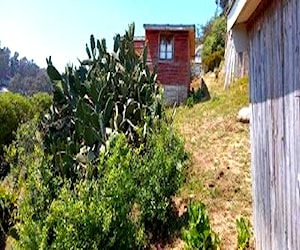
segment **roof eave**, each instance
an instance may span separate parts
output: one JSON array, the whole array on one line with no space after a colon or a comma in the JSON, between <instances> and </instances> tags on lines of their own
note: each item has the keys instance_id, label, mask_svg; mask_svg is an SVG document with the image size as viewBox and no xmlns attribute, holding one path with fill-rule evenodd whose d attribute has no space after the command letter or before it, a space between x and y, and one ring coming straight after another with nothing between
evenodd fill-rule
<instances>
[{"instance_id":1,"label":"roof eave","mask_svg":"<svg viewBox=\"0 0 300 250\"><path fill-rule=\"evenodd\" d=\"M180 31L184 31L195 30L195 25L182 25L164 24L144 24L144 28L150 30L163 30Z\"/></svg>"},{"instance_id":2,"label":"roof eave","mask_svg":"<svg viewBox=\"0 0 300 250\"><path fill-rule=\"evenodd\" d=\"M243 23L247 22L254 12L262 0L238 0L240 1L235 1L230 10L227 17L227 31L231 30L234 25L236 24Z\"/></svg>"}]
</instances>

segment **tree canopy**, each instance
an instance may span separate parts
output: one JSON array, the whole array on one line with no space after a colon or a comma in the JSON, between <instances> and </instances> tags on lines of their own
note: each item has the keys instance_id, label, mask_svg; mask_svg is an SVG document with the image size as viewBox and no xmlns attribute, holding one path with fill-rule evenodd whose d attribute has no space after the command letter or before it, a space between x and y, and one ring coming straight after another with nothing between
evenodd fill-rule
<instances>
[{"instance_id":1,"label":"tree canopy","mask_svg":"<svg viewBox=\"0 0 300 250\"><path fill-rule=\"evenodd\" d=\"M226 24L226 20L224 16L217 16L212 18L206 25L202 26L202 33L201 40L203 44L202 54L201 52L204 71L206 72L215 70L213 68L219 67L220 61L224 58L225 44Z\"/></svg>"},{"instance_id":2,"label":"tree canopy","mask_svg":"<svg viewBox=\"0 0 300 250\"><path fill-rule=\"evenodd\" d=\"M215 0L215 2L217 5L217 6L221 8L223 13L224 13L229 6L229 4L233 1L231 0Z\"/></svg>"},{"instance_id":3,"label":"tree canopy","mask_svg":"<svg viewBox=\"0 0 300 250\"><path fill-rule=\"evenodd\" d=\"M19 59L19 53L15 52L12 56L10 49L7 47L0 48L0 87L3 86L8 87L9 91L17 92L21 93L25 95L31 95L38 92L51 92L51 84L45 69L42 69L31 60L29 60L25 57Z\"/></svg>"}]
</instances>

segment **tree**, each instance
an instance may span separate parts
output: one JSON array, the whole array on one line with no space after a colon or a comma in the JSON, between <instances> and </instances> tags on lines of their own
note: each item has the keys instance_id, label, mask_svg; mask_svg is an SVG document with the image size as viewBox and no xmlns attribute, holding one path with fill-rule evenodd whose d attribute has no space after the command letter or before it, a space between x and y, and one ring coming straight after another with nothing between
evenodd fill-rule
<instances>
[{"instance_id":1,"label":"tree","mask_svg":"<svg viewBox=\"0 0 300 250\"><path fill-rule=\"evenodd\" d=\"M6 86L10 91L17 92L21 93L25 95L31 95L38 92L51 92L51 83L45 69L40 69L38 65L35 64L33 60L29 60L25 57L19 59L19 53L15 52L11 58L11 52L8 47L0 48L0 86Z\"/></svg>"},{"instance_id":2,"label":"tree","mask_svg":"<svg viewBox=\"0 0 300 250\"><path fill-rule=\"evenodd\" d=\"M222 13L226 12L227 9L232 2L232 0L215 0L215 2L218 8L219 7L220 7L222 11Z\"/></svg>"},{"instance_id":3,"label":"tree","mask_svg":"<svg viewBox=\"0 0 300 250\"><path fill-rule=\"evenodd\" d=\"M203 43L205 39L211 32L212 25L214 20L214 18L212 18L204 25L202 25L200 26L198 31L200 43Z\"/></svg>"},{"instance_id":4,"label":"tree","mask_svg":"<svg viewBox=\"0 0 300 250\"><path fill-rule=\"evenodd\" d=\"M8 84L10 72L9 64L10 54L11 53L9 49L5 47L3 48L4 49L0 48L0 86L5 86Z\"/></svg>"},{"instance_id":5,"label":"tree","mask_svg":"<svg viewBox=\"0 0 300 250\"><path fill-rule=\"evenodd\" d=\"M226 24L226 20L224 16L219 16L221 17L214 17L207 25L210 27L207 27L203 36L203 47L201 55L202 57L203 67L205 72L212 71L215 69L213 68L219 67L220 62L224 58L225 44Z\"/></svg>"},{"instance_id":6,"label":"tree","mask_svg":"<svg viewBox=\"0 0 300 250\"><path fill-rule=\"evenodd\" d=\"M16 74L18 71L19 73L19 61L18 56L19 58L19 53L17 52L15 52L13 57L10 58L10 75L12 76Z\"/></svg>"},{"instance_id":7,"label":"tree","mask_svg":"<svg viewBox=\"0 0 300 250\"><path fill-rule=\"evenodd\" d=\"M31 68L29 68L28 71L27 75L23 76L19 73L17 74L10 80L9 85L9 90L15 92L16 92L29 96L39 92L51 92L51 83L49 78L45 69L40 69L39 68L37 72L33 72L37 69Z\"/></svg>"}]
</instances>

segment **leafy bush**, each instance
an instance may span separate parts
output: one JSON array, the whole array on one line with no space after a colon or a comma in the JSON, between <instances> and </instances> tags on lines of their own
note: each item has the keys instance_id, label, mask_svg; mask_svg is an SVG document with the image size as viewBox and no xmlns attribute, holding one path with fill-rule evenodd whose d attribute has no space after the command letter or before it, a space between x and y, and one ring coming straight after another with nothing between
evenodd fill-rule
<instances>
[{"instance_id":1,"label":"leafy bush","mask_svg":"<svg viewBox=\"0 0 300 250\"><path fill-rule=\"evenodd\" d=\"M190 108L192 108L193 107L195 102L194 99L194 95L193 94L189 96L186 101L186 105Z\"/></svg>"},{"instance_id":2,"label":"leafy bush","mask_svg":"<svg viewBox=\"0 0 300 250\"><path fill-rule=\"evenodd\" d=\"M23 124L29 121L34 118L36 126L45 114L49 112L50 106L52 101L51 96L46 93L40 93L36 94L30 98L25 97L18 94L8 92L0 94L0 117L1 121L0 126L0 178L3 178L9 173L10 169L9 161L4 159L3 155L6 147L16 138L17 131L21 126ZM28 142L25 148L28 152L33 147L32 140L28 137ZM37 131L34 127L34 130L28 132L31 135ZM24 140L17 139L19 142Z\"/></svg>"},{"instance_id":3,"label":"leafy bush","mask_svg":"<svg viewBox=\"0 0 300 250\"><path fill-rule=\"evenodd\" d=\"M0 127L0 153L2 150L3 146L9 144L13 138L13 134L17 129L20 124L28 120L32 117L31 112L31 106L29 100L19 94L15 94L9 92L5 93L0 93L0 118L1 122Z\"/></svg>"},{"instance_id":4,"label":"leafy bush","mask_svg":"<svg viewBox=\"0 0 300 250\"><path fill-rule=\"evenodd\" d=\"M248 248L249 246L251 237L250 222L241 217L241 218L236 220L237 229L238 233L237 243L238 249L243 250Z\"/></svg>"},{"instance_id":5,"label":"leafy bush","mask_svg":"<svg viewBox=\"0 0 300 250\"><path fill-rule=\"evenodd\" d=\"M5 240L8 234L13 234L13 227L15 223L16 219L16 213L17 209L16 204L16 198L14 194L11 194L6 191L3 187L0 187L0 249L4 249L5 247Z\"/></svg>"},{"instance_id":6,"label":"leafy bush","mask_svg":"<svg viewBox=\"0 0 300 250\"><path fill-rule=\"evenodd\" d=\"M182 182L183 172L183 165L186 159L186 155L184 151L183 141L174 133L173 129L166 124L164 124L153 133L149 134L146 145L142 153L138 155L133 164L134 168L132 170L137 187L137 202L140 207L141 217L142 222L145 223L146 229L158 234L167 233L162 231L168 226L171 207L171 197L175 195L178 191Z\"/></svg>"},{"instance_id":7,"label":"leafy bush","mask_svg":"<svg viewBox=\"0 0 300 250\"><path fill-rule=\"evenodd\" d=\"M27 122L35 116L41 117L48 112L51 104L51 96L46 93L40 93L36 94L30 98L27 98L19 94L9 92L5 93L0 93L0 118L1 122L0 127L0 152L1 154L4 145L9 145L14 138L14 134L17 130L20 124Z\"/></svg>"},{"instance_id":8,"label":"leafy bush","mask_svg":"<svg viewBox=\"0 0 300 250\"><path fill-rule=\"evenodd\" d=\"M221 62L224 58L224 49L221 49L221 50L213 52L207 56L203 58L203 63L205 71L206 72L210 71L214 71L215 68L218 68Z\"/></svg>"},{"instance_id":9,"label":"leafy bush","mask_svg":"<svg viewBox=\"0 0 300 250\"><path fill-rule=\"evenodd\" d=\"M204 250L209 249L213 250L215 249L219 249L220 241L218 236L211 228L209 219L207 211L203 203L195 202L191 202L188 207L188 212L189 224L188 228L183 231L183 239L185 242L187 249L200 249Z\"/></svg>"},{"instance_id":10,"label":"leafy bush","mask_svg":"<svg viewBox=\"0 0 300 250\"><path fill-rule=\"evenodd\" d=\"M39 117L42 118L45 114L50 112L50 108L52 104L52 97L47 93L36 93L29 99L32 107L32 112Z\"/></svg>"},{"instance_id":11,"label":"leafy bush","mask_svg":"<svg viewBox=\"0 0 300 250\"><path fill-rule=\"evenodd\" d=\"M76 249L97 249L101 248L110 249L136 249L145 247L146 232L156 233L156 230L162 230L162 226L166 226L167 219L171 204L171 196L177 192L181 184L183 171L182 167L185 157L182 143L169 127L165 126L156 134L148 135L147 145L138 149L134 149L129 146L124 134L113 134L107 144L107 150L101 153L99 164L87 164L87 178L75 182L53 175L53 170L51 166L51 161L42 160L41 153L37 150L34 164L30 164L26 186L25 199L20 208L20 239L19 244L20 248L31 249L48 247L53 248L68 249L72 246Z\"/></svg>"},{"instance_id":12,"label":"leafy bush","mask_svg":"<svg viewBox=\"0 0 300 250\"><path fill-rule=\"evenodd\" d=\"M130 172L130 161L131 153L124 136L121 135L112 140L110 149L105 153L101 154L101 164L94 166L89 166L99 174L97 178L80 180L74 183L69 180L54 176L52 172L51 160L42 160L31 165L26 186L25 199L20 208L20 235L19 248L24 249L43 249L47 248L70 249L126 249L139 248L144 245L144 234L142 228L140 228L138 219L135 220L133 213L133 203L136 192Z\"/></svg>"}]
</instances>

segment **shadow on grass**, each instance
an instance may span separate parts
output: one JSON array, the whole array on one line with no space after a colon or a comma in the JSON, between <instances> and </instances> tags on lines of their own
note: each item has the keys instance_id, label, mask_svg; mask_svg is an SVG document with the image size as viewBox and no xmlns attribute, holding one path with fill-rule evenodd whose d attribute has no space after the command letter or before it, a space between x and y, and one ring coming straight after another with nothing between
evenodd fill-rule
<instances>
[{"instance_id":1,"label":"shadow on grass","mask_svg":"<svg viewBox=\"0 0 300 250\"><path fill-rule=\"evenodd\" d=\"M164 249L167 244L172 244L176 239L181 237L182 229L188 225L188 215L186 211L186 206L184 207L185 211L182 213L176 205L174 201L172 201L168 209L166 221L162 222L158 220L154 222L150 223L145 222L146 231L148 238L148 247L146 248Z\"/></svg>"}]
</instances>

